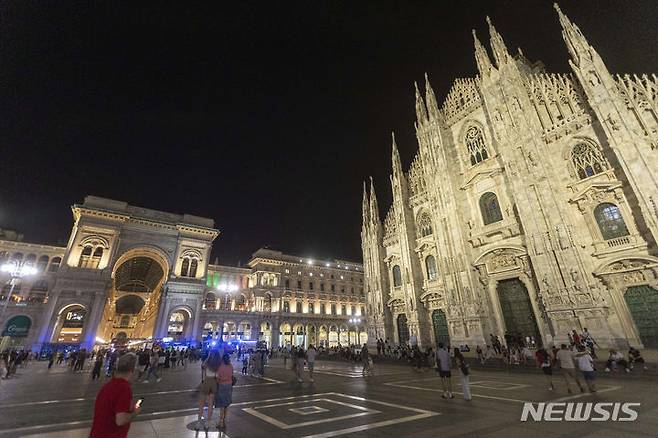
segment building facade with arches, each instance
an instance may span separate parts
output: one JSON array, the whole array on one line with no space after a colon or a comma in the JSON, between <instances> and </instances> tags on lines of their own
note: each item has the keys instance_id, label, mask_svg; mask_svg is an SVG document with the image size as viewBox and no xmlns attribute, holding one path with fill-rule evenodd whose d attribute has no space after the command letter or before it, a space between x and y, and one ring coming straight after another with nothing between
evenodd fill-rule
<instances>
[{"instance_id":1,"label":"building facade with arches","mask_svg":"<svg viewBox=\"0 0 658 438\"><path fill-rule=\"evenodd\" d=\"M341 260L315 260L287 254L269 249L261 248L253 254L246 267L233 267L217 265L209 265L203 312L204 339L264 341L270 348L289 345L307 347L311 345L329 347L367 342L363 269L360 263Z\"/></svg>"},{"instance_id":2,"label":"building facade with arches","mask_svg":"<svg viewBox=\"0 0 658 438\"><path fill-rule=\"evenodd\" d=\"M362 243L370 339L385 338L398 343L485 345L493 333L503 338L506 333L546 345L565 342L570 331L588 329L600 346L658 346L658 81L655 76L613 75L576 25L557 9L573 73L547 73L542 62L530 62L520 50L512 54L489 19L490 53L474 34L476 77L456 80L440 105L426 76L424 96L416 85L416 132L419 149L408 171L404 172L394 137L391 182L394 201L382 222L372 181L369 193L364 184Z\"/></svg>"},{"instance_id":3,"label":"building facade with arches","mask_svg":"<svg viewBox=\"0 0 658 438\"><path fill-rule=\"evenodd\" d=\"M0 306L7 304L0 326L5 327L13 317L24 315L30 318L30 328L22 336L2 341L8 345L21 345L38 349L51 345L57 346L68 345L90 348L97 343L109 342L115 338L143 339L167 337L172 324L188 341L201 337L200 323L207 265L213 241L219 235L213 220L186 214L181 215L136 207L123 202L88 195L83 203L72 206L74 224L66 247L37 245L20 242L0 241L1 264L28 265L36 267L36 273L19 279L10 298L8 292L10 287L8 275L1 273L0 278L4 283Z\"/></svg>"},{"instance_id":4,"label":"building facade with arches","mask_svg":"<svg viewBox=\"0 0 658 438\"><path fill-rule=\"evenodd\" d=\"M183 342L199 342L210 339L264 341L270 346L319 344L328 346L366 341L362 264L338 260L314 261L265 249L258 250L245 268L208 263L212 246L219 233L212 220L186 214L181 215L136 207L120 201L88 196L83 203L72 206L74 224L66 247L31 244L16 240L0 240L0 266L29 267L30 274L13 280L8 272L0 270L0 327L2 331L0 350L13 346L37 349L71 347L91 347L120 337L131 340L168 338Z\"/></svg>"}]
</instances>

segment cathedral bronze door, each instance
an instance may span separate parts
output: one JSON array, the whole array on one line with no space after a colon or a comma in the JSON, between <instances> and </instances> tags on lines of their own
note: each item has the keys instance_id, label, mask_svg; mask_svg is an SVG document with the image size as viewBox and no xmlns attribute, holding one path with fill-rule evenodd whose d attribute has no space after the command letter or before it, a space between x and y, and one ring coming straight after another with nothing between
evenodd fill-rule
<instances>
[{"instance_id":1,"label":"cathedral bronze door","mask_svg":"<svg viewBox=\"0 0 658 438\"><path fill-rule=\"evenodd\" d=\"M520 336L524 341L528 336L539 345L541 338L536 319L533 310L528 292L524 284L517 278L498 282L497 289L504 320L506 332L513 336Z\"/></svg>"},{"instance_id":2,"label":"cathedral bronze door","mask_svg":"<svg viewBox=\"0 0 658 438\"><path fill-rule=\"evenodd\" d=\"M409 340L409 332L406 315L401 313L397 318L397 325L399 344L406 344Z\"/></svg>"},{"instance_id":3,"label":"cathedral bronze door","mask_svg":"<svg viewBox=\"0 0 658 438\"><path fill-rule=\"evenodd\" d=\"M450 345L450 338L449 333L448 326L445 313L443 310L435 310L432 314L432 320L435 337L437 346L440 343L447 347Z\"/></svg>"},{"instance_id":4,"label":"cathedral bronze door","mask_svg":"<svg viewBox=\"0 0 658 438\"><path fill-rule=\"evenodd\" d=\"M639 333L640 338L645 347L654 347L658 346L658 291L647 285L637 286L629 287L624 295L624 297Z\"/></svg>"}]
</instances>

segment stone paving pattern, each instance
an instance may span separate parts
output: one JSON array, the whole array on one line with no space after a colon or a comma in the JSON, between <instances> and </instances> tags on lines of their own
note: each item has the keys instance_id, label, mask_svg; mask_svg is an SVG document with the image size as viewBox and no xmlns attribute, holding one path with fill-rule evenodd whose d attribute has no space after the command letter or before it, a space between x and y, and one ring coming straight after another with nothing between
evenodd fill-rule
<instances>
[{"instance_id":1,"label":"stone paving pattern","mask_svg":"<svg viewBox=\"0 0 658 438\"><path fill-rule=\"evenodd\" d=\"M651 372L643 376L637 369L631 377L623 373L599 374L599 394L569 396L559 375L555 377L556 391L548 391L542 375L531 370L520 372L474 368L471 376L473 401L464 401L459 393L458 378L452 378L457 396L452 400L441 399L440 382L434 370L418 373L406 366L378 363L374 376L365 378L359 375L360 368L344 362L318 361L315 383L296 383L292 371L283 368L281 360L274 360L267 370L267 381L241 376L234 391L234 404L230 409L226 436L233 438L336 436L365 437L431 437L442 436L489 437L537 434L544 436L587 437L655 436L658 429L658 400L656 378ZM33 363L26 369L20 369L16 378L0 382L0 436L23 437L68 438L87 437L94 398L103 381L92 382L89 373L75 374L65 368L46 369L45 363ZM161 383L134 384L134 394L145 398L142 416L131 427L130 437L180 437L197 436L220 437L220 432L211 428L208 433L190 431L187 426L196 419L196 396L194 389L199 378L199 367L190 365L187 370L167 370ZM641 402L638 421L631 423L549 423L519 422L523 401L566 400ZM301 422L313 423L296 427Z\"/></svg>"}]
</instances>

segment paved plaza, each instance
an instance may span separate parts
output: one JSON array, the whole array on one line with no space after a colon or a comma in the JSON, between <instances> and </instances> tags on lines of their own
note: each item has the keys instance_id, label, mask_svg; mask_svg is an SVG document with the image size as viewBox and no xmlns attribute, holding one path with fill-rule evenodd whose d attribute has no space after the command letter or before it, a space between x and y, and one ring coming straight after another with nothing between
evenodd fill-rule
<instances>
[{"instance_id":1,"label":"paved plaza","mask_svg":"<svg viewBox=\"0 0 658 438\"><path fill-rule=\"evenodd\" d=\"M474 369L471 378L473 401L463 401L458 379L454 379L456 399L441 399L440 380L434 371L416 372L402 365L378 364L374 376L362 377L359 367L344 362L318 361L315 382L298 383L289 369L284 368L281 360L273 360L267 371L266 380L239 375L224 434L212 428L208 432L192 430L196 415L196 387L199 377L199 364L188 366L186 370L168 370L160 383L133 383L134 394L145 398L142 414L131 426L130 437L287 437L318 437L351 436L403 437L470 436L495 437L539 433L543 436L595 437L654 436L658 426L658 400L655 375L625 374L600 375L597 394L568 394L562 381L556 377L556 391L548 391L542 375L534 370L517 370L513 371ZM94 397L103 382L92 382L89 373L75 374L63 367L46 370L46 363L33 363L26 369L20 369L16 378L0 382L0 436L15 437L74 438L87 437L93 410ZM574 401L640 402L639 417L636 422L520 422L523 402Z\"/></svg>"}]
</instances>

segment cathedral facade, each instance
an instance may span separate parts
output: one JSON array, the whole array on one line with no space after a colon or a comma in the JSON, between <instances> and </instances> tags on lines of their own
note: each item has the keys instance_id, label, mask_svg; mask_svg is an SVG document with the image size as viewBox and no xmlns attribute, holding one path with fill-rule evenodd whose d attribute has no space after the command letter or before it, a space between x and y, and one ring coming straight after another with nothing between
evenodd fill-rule
<instances>
[{"instance_id":1,"label":"cathedral facade","mask_svg":"<svg viewBox=\"0 0 658 438\"><path fill-rule=\"evenodd\" d=\"M408 171L404 173L393 137L391 183L394 200L382 222L372 181L368 192L364 184L362 243L370 340L385 338L397 343L485 345L493 334L519 336L536 344L558 344L568 340L568 332L588 330L600 346L658 346L658 80L655 75L613 75L578 27L555 6L570 59L571 73L548 73L541 62L530 63L520 50L513 54L488 18L492 57L473 32L478 76L455 80L443 103L439 104L426 76L424 96L416 86L416 132L419 149Z\"/></svg>"},{"instance_id":2,"label":"cathedral facade","mask_svg":"<svg viewBox=\"0 0 658 438\"><path fill-rule=\"evenodd\" d=\"M82 203L71 206L74 222L67 246L52 246L22 242L18 234L5 232L0 243L0 351L14 347L34 349L91 348L118 340L135 342L165 339L189 344L226 341L263 341L270 347L293 345L337 346L366 341L363 272L361 263L342 260L313 260L266 249L256 251L247 265L240 267L210 263L211 246L220 233L212 219L186 214L176 214L137 207L121 201L89 196Z\"/></svg>"}]
</instances>

